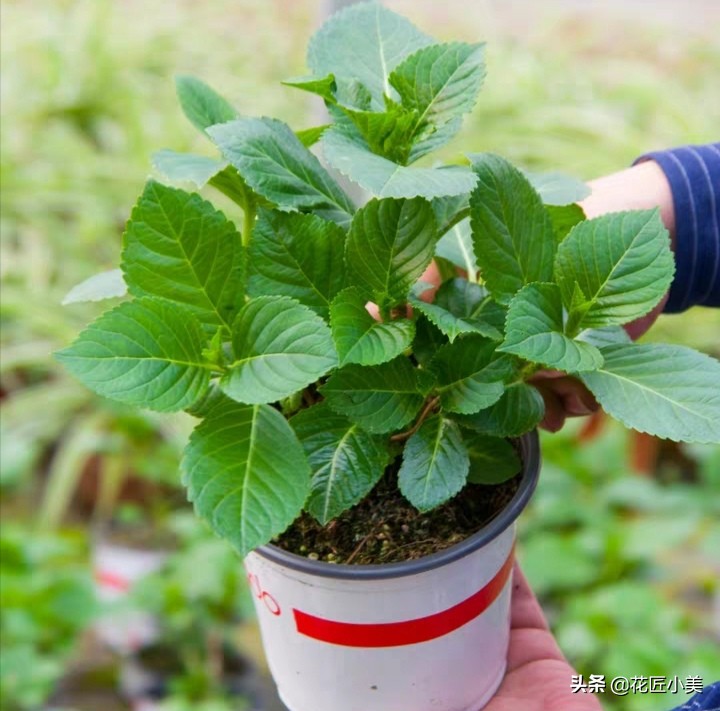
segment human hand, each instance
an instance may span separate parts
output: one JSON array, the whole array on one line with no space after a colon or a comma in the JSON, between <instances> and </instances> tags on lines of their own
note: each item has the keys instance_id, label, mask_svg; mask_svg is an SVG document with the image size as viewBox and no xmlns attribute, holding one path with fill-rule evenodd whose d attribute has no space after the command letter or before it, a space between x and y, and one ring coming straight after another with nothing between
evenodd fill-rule
<instances>
[{"instance_id":1,"label":"human hand","mask_svg":"<svg viewBox=\"0 0 720 711\"><path fill-rule=\"evenodd\" d=\"M511 628L507 672L500 688L482 711L602 711L599 701L592 695L571 692L571 679L576 673L562 654L549 628L539 604L517 563L514 571L511 610Z\"/></svg>"}]
</instances>

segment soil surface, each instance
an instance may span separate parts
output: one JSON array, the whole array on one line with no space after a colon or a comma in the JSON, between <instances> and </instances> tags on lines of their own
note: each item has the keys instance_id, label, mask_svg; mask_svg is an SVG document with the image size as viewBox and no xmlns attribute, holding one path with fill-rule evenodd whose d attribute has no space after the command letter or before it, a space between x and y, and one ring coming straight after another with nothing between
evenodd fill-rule
<instances>
[{"instance_id":1,"label":"soil surface","mask_svg":"<svg viewBox=\"0 0 720 711\"><path fill-rule=\"evenodd\" d=\"M477 532L504 508L516 492L521 478L519 474L512 479L498 485L468 485L454 498L442 506L424 514L417 511L400 493L395 472L389 470L370 495L360 503L324 527L307 514L303 514L286 532L272 542L288 552L329 563L366 565L391 563L417 559L444 550Z\"/></svg>"}]
</instances>

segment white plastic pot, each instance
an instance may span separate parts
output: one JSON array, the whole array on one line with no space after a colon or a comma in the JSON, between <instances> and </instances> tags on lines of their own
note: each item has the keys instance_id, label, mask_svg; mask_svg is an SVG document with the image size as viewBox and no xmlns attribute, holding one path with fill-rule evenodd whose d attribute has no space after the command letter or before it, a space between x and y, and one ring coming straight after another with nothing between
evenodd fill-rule
<instances>
[{"instance_id":1,"label":"white plastic pot","mask_svg":"<svg viewBox=\"0 0 720 711\"><path fill-rule=\"evenodd\" d=\"M167 559L169 552L160 550L143 550L115 544L108 541L99 541L95 546L93 552L93 569L97 599L101 602L109 605L121 603L127 596L133 585L143 578L159 569ZM138 610L123 608L118 605L119 609L111 610L95 623L94 630L97 638L111 649L122 654L126 654L150 643L157 637L157 625L151 614Z\"/></svg>"},{"instance_id":2,"label":"white plastic pot","mask_svg":"<svg viewBox=\"0 0 720 711\"><path fill-rule=\"evenodd\" d=\"M245 559L268 663L282 700L291 711L478 711L493 695L504 677L509 636L515 520L526 505L537 482L540 467L538 433L530 433L521 439L524 470L519 489L504 510L483 529L455 546L419 560L376 566L335 565L306 559L272 546L263 546Z\"/></svg>"}]
</instances>

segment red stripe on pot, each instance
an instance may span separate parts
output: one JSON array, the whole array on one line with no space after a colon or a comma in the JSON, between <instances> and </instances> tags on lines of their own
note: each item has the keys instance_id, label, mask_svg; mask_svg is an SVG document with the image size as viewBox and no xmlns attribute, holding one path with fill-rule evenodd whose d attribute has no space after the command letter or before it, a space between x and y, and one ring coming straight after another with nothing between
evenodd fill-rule
<instances>
[{"instance_id":1,"label":"red stripe on pot","mask_svg":"<svg viewBox=\"0 0 720 711\"><path fill-rule=\"evenodd\" d=\"M122 592L126 592L130 589L131 585L129 581L120 575L107 571L98 571L95 575L96 582L102 587L110 588Z\"/></svg>"},{"instance_id":2,"label":"red stripe on pot","mask_svg":"<svg viewBox=\"0 0 720 711\"><path fill-rule=\"evenodd\" d=\"M349 623L326 619L293 609L297 631L301 634L320 641L341 646L372 648L402 646L426 642L443 636L463 626L483 613L498 597L509 578L513 565L514 557L512 549L507 559L496 575L481 589L465 600L443 611L424 617L393 623Z\"/></svg>"}]
</instances>

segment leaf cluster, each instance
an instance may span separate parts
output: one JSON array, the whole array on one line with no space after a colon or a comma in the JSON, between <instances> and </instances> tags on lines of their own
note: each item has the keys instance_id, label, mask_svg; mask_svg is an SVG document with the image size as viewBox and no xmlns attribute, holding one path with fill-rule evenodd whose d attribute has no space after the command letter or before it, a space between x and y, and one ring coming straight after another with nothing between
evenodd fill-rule
<instances>
[{"instance_id":1,"label":"leaf cluster","mask_svg":"<svg viewBox=\"0 0 720 711\"><path fill-rule=\"evenodd\" d=\"M588 191L569 177L528 175L494 154L470 154L463 166L416 167L412 164L449 140L475 102L485 75L482 45L436 42L404 19L373 2L356 5L332 17L311 40L307 59L312 74L286 83L324 98L333 124L297 132L278 119L241 117L226 100L198 79L179 78L178 93L184 113L217 147L219 159L162 151L153 161L166 182L214 187L240 205L245 215L241 229L196 193L149 180L125 229L121 270L131 298L102 316L58 356L72 373L101 395L160 411L187 410L202 420L191 437L182 465L184 481L199 515L243 554L279 535L304 509L325 524L368 494L390 464L397 461L400 490L422 512L444 503L469 483L502 481L519 471L517 456L508 439L532 430L543 418L544 405L530 378L542 368L579 376L609 413L631 427L660 436L702 442L720 440L720 364L685 347L632 345L621 327L657 306L674 277L669 238L657 210L619 213L588 220L577 203ZM373 195L358 209L309 146L318 141L328 164ZM435 258L447 277L431 300L419 279Z\"/></svg>"}]
</instances>

